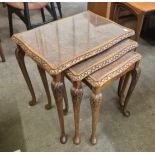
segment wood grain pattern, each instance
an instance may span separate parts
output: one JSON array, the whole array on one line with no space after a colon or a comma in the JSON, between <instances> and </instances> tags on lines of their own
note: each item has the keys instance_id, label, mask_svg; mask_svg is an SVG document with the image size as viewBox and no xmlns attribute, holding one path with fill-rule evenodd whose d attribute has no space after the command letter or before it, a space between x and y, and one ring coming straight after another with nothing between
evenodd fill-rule
<instances>
[{"instance_id":1,"label":"wood grain pattern","mask_svg":"<svg viewBox=\"0 0 155 155\"><path fill-rule=\"evenodd\" d=\"M108 15L110 3L108 2L88 2L88 4L87 9L101 16L109 18L108 17L109 13Z\"/></svg>"},{"instance_id":2,"label":"wood grain pattern","mask_svg":"<svg viewBox=\"0 0 155 155\"><path fill-rule=\"evenodd\" d=\"M143 13L149 12L155 10L155 2L127 2L123 3L125 4L129 7L134 10L136 10L137 13L145 12Z\"/></svg>"}]
</instances>

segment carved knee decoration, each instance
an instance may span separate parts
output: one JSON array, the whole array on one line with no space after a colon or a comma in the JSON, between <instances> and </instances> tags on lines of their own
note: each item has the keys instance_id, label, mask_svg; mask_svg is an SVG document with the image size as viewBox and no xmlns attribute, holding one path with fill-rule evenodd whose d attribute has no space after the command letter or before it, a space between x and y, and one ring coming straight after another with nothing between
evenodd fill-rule
<instances>
[{"instance_id":1,"label":"carved knee decoration","mask_svg":"<svg viewBox=\"0 0 155 155\"><path fill-rule=\"evenodd\" d=\"M56 103L57 108L58 112L59 119L61 132L60 141L63 145L64 144L67 142L67 137L65 133L64 123L63 104L63 95L64 87L63 83L59 81L60 82L57 82L53 81L51 85L52 87L53 92Z\"/></svg>"}]
</instances>

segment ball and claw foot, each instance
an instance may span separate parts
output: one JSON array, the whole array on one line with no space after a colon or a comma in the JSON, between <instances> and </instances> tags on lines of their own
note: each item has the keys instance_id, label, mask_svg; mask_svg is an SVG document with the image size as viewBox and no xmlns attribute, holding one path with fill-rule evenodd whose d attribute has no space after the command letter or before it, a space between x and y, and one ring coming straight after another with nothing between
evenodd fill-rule
<instances>
[{"instance_id":1,"label":"ball and claw foot","mask_svg":"<svg viewBox=\"0 0 155 155\"><path fill-rule=\"evenodd\" d=\"M52 108L53 107L49 104L46 104L45 107L46 110L48 110Z\"/></svg>"},{"instance_id":2,"label":"ball and claw foot","mask_svg":"<svg viewBox=\"0 0 155 155\"><path fill-rule=\"evenodd\" d=\"M74 144L78 145L79 143L80 145L80 141L81 143L80 137L74 137L73 140Z\"/></svg>"},{"instance_id":3,"label":"ball and claw foot","mask_svg":"<svg viewBox=\"0 0 155 155\"><path fill-rule=\"evenodd\" d=\"M90 141L92 145L95 145L97 143L97 139L96 138L91 136Z\"/></svg>"},{"instance_id":4,"label":"ball and claw foot","mask_svg":"<svg viewBox=\"0 0 155 155\"><path fill-rule=\"evenodd\" d=\"M67 142L67 136L65 135L60 137L60 141L63 145L64 144Z\"/></svg>"},{"instance_id":5,"label":"ball and claw foot","mask_svg":"<svg viewBox=\"0 0 155 155\"><path fill-rule=\"evenodd\" d=\"M29 105L32 106L36 105L37 103L37 101L35 100L31 100L30 102L29 100Z\"/></svg>"}]
</instances>

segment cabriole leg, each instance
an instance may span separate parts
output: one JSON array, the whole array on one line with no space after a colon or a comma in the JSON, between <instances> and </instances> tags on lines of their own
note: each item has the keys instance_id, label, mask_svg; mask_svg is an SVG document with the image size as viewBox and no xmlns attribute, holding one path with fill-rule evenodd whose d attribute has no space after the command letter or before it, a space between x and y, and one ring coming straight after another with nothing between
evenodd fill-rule
<instances>
[{"instance_id":1,"label":"cabriole leg","mask_svg":"<svg viewBox=\"0 0 155 155\"><path fill-rule=\"evenodd\" d=\"M130 113L127 109L127 105L131 96L136 85L140 76L141 70L139 66L138 66L133 70L131 71L132 79L131 78L131 83L128 90L124 103L124 106L123 104L122 109L123 115L129 117L130 115Z\"/></svg>"},{"instance_id":2,"label":"cabriole leg","mask_svg":"<svg viewBox=\"0 0 155 155\"><path fill-rule=\"evenodd\" d=\"M64 144L67 142L67 137L65 133L64 121L63 106L63 100L64 90L64 86L62 80L61 75L56 75L58 76L53 76L53 80L51 84L51 85L53 92L57 108L59 120L61 133L60 140L61 143Z\"/></svg>"},{"instance_id":3,"label":"cabriole leg","mask_svg":"<svg viewBox=\"0 0 155 155\"><path fill-rule=\"evenodd\" d=\"M30 106L32 106L36 104L37 102L36 103L36 98L33 87L31 83L31 81L28 74L25 64L24 58L25 54L22 50L23 49L17 48L15 52L16 58L18 62L18 63L23 75L29 89L30 93L32 97L32 99L29 103Z\"/></svg>"},{"instance_id":4,"label":"cabriole leg","mask_svg":"<svg viewBox=\"0 0 155 155\"><path fill-rule=\"evenodd\" d=\"M91 97L90 98L90 102L92 113L92 131L90 139L90 141L93 145L97 143L96 134L97 123L99 114L100 105L102 101L102 95L101 93L97 94L92 93Z\"/></svg>"},{"instance_id":5,"label":"cabriole leg","mask_svg":"<svg viewBox=\"0 0 155 155\"><path fill-rule=\"evenodd\" d=\"M5 63L5 58L2 47L1 43L1 39L0 42L0 55L3 63L4 61Z\"/></svg>"},{"instance_id":6,"label":"cabriole leg","mask_svg":"<svg viewBox=\"0 0 155 155\"><path fill-rule=\"evenodd\" d=\"M62 79L64 86L64 97L65 107L63 111L65 116L66 115L67 115L69 107L68 105L68 101L66 88L65 83L64 77L63 75Z\"/></svg>"},{"instance_id":7,"label":"cabriole leg","mask_svg":"<svg viewBox=\"0 0 155 155\"><path fill-rule=\"evenodd\" d=\"M126 76L122 76L119 81L118 90L118 95L120 98L121 92L121 91L125 77Z\"/></svg>"},{"instance_id":8,"label":"cabriole leg","mask_svg":"<svg viewBox=\"0 0 155 155\"><path fill-rule=\"evenodd\" d=\"M37 65L39 73L41 77L41 79L43 83L45 91L47 96L48 102L49 103L45 105L45 109L48 109L46 110L51 109L52 105L52 102L50 93L48 85L48 83L46 75L45 70L41 68L41 67Z\"/></svg>"},{"instance_id":9,"label":"cabriole leg","mask_svg":"<svg viewBox=\"0 0 155 155\"><path fill-rule=\"evenodd\" d=\"M80 131L79 127L80 113L80 106L83 94L82 85L81 87L81 82L77 82L79 83L73 83L73 87L71 89L71 93L73 105L74 115L74 117L75 131L73 140L74 144L79 144L80 142Z\"/></svg>"},{"instance_id":10,"label":"cabriole leg","mask_svg":"<svg viewBox=\"0 0 155 155\"><path fill-rule=\"evenodd\" d=\"M125 96L125 92L127 85L129 81L130 76L130 72L128 72L127 74L126 72L126 75L124 75L123 79L124 77L123 81L120 92L119 97L120 106L122 106L124 103Z\"/></svg>"}]
</instances>

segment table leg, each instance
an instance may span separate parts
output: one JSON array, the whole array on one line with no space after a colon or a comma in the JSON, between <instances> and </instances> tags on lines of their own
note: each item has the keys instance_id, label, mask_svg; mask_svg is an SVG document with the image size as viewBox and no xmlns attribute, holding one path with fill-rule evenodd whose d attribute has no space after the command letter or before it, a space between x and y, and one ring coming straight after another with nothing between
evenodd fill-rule
<instances>
[{"instance_id":1,"label":"table leg","mask_svg":"<svg viewBox=\"0 0 155 155\"><path fill-rule=\"evenodd\" d=\"M119 81L118 90L118 96L120 97L123 84L125 77L125 75L121 77Z\"/></svg>"},{"instance_id":2,"label":"table leg","mask_svg":"<svg viewBox=\"0 0 155 155\"><path fill-rule=\"evenodd\" d=\"M46 75L45 70L41 68L41 67L37 65L39 73L41 77L45 90L48 100L48 104L45 105L45 109L51 109L52 105L51 97L49 89ZM64 76L62 76L62 81L64 85L64 95L65 109L62 111L64 111L64 115L66 115L68 112L68 101L66 89L64 80Z\"/></svg>"},{"instance_id":3,"label":"table leg","mask_svg":"<svg viewBox=\"0 0 155 155\"><path fill-rule=\"evenodd\" d=\"M55 75L57 76L53 76L53 80L51 84L51 85L53 92L56 103L58 113L60 126L61 133L60 140L61 143L64 144L67 142L67 137L65 133L64 121L63 106L63 100L64 90L64 86L61 75Z\"/></svg>"},{"instance_id":4,"label":"table leg","mask_svg":"<svg viewBox=\"0 0 155 155\"><path fill-rule=\"evenodd\" d=\"M101 93L97 94L92 93L91 97L90 98L90 102L92 113L92 131L90 139L90 141L93 145L97 143L96 134L96 130L97 124L99 113L100 105L102 102L102 95Z\"/></svg>"},{"instance_id":5,"label":"table leg","mask_svg":"<svg viewBox=\"0 0 155 155\"><path fill-rule=\"evenodd\" d=\"M74 115L74 116L75 132L73 140L74 144L79 144L80 142L80 132L79 127L80 111L80 106L83 94L83 92L81 82L76 82L78 83L73 83L73 87L71 89L71 93L73 105Z\"/></svg>"},{"instance_id":6,"label":"table leg","mask_svg":"<svg viewBox=\"0 0 155 155\"><path fill-rule=\"evenodd\" d=\"M131 78L131 83L128 90L124 103L123 107L122 108L123 115L129 117L130 115L130 113L127 109L127 105L131 96L136 85L140 76L141 70L139 66L135 66L137 67L135 69L131 71L132 79Z\"/></svg>"},{"instance_id":7,"label":"table leg","mask_svg":"<svg viewBox=\"0 0 155 155\"><path fill-rule=\"evenodd\" d=\"M51 109L52 105L52 102L50 93L48 85L48 83L45 70L43 69L38 65L37 65L39 73L41 77L41 79L43 83L45 91L47 96L48 102L49 103L45 105L45 109L49 110L47 109Z\"/></svg>"},{"instance_id":8,"label":"table leg","mask_svg":"<svg viewBox=\"0 0 155 155\"><path fill-rule=\"evenodd\" d=\"M142 28L144 19L144 15L142 12L141 14L137 14L137 21L135 33L135 40L138 41L139 39Z\"/></svg>"},{"instance_id":9,"label":"table leg","mask_svg":"<svg viewBox=\"0 0 155 155\"><path fill-rule=\"evenodd\" d=\"M32 106L36 104L37 103L36 98L33 87L31 83L31 81L28 74L25 64L24 58L25 54L21 49L17 48L15 52L16 58L18 62L18 63L23 75L28 87L32 97L32 99L29 103L30 106Z\"/></svg>"},{"instance_id":10,"label":"table leg","mask_svg":"<svg viewBox=\"0 0 155 155\"><path fill-rule=\"evenodd\" d=\"M2 47L1 43L1 39L0 42L0 55L3 63L4 61L5 63L5 59Z\"/></svg>"},{"instance_id":11,"label":"table leg","mask_svg":"<svg viewBox=\"0 0 155 155\"><path fill-rule=\"evenodd\" d=\"M126 73L126 75L124 77L123 84L122 82L122 87L120 91L119 102L120 100L120 106L122 107L124 102L125 94L124 94L129 80L130 76L130 72Z\"/></svg>"},{"instance_id":12,"label":"table leg","mask_svg":"<svg viewBox=\"0 0 155 155\"><path fill-rule=\"evenodd\" d=\"M38 70L42 80L46 93L48 100L48 104L45 105L45 109L51 109L52 105L51 106L52 100L51 102L51 97L48 85L46 74L44 69L43 69L39 66L38 65ZM62 81L64 85L64 95L65 109L63 111L65 116L68 112L68 101L66 89L64 80L64 76L62 76Z\"/></svg>"},{"instance_id":13,"label":"table leg","mask_svg":"<svg viewBox=\"0 0 155 155\"><path fill-rule=\"evenodd\" d=\"M68 105L68 101L66 88L64 79L64 75L62 78L62 79L64 86L64 97L65 107L63 111L65 116L66 115L67 115L69 107Z\"/></svg>"}]
</instances>

